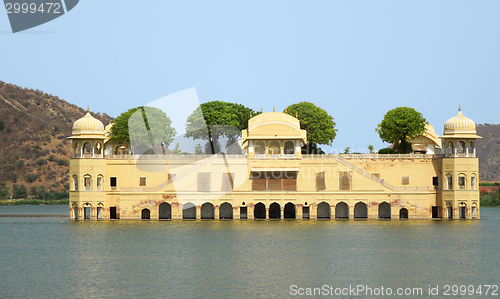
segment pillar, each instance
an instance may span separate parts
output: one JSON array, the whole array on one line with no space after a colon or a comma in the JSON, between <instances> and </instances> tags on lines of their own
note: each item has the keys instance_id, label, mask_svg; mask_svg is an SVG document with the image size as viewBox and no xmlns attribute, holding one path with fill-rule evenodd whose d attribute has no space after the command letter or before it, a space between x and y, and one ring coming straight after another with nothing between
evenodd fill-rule
<instances>
[{"instance_id":1,"label":"pillar","mask_svg":"<svg viewBox=\"0 0 500 299\"><path fill-rule=\"evenodd\" d=\"M254 206L249 205L248 207L247 205L247 219L250 220L254 220Z\"/></svg>"},{"instance_id":2,"label":"pillar","mask_svg":"<svg viewBox=\"0 0 500 299\"><path fill-rule=\"evenodd\" d=\"M296 212L296 219L302 219L303 217L303 205L297 205L295 206Z\"/></svg>"},{"instance_id":3,"label":"pillar","mask_svg":"<svg viewBox=\"0 0 500 299\"><path fill-rule=\"evenodd\" d=\"M310 207L310 219L312 219L316 220L317 218L317 205L315 204L311 204Z\"/></svg>"},{"instance_id":4,"label":"pillar","mask_svg":"<svg viewBox=\"0 0 500 299\"><path fill-rule=\"evenodd\" d=\"M215 205L217 206L214 206L214 219L219 219L219 205Z\"/></svg>"},{"instance_id":5,"label":"pillar","mask_svg":"<svg viewBox=\"0 0 500 299\"><path fill-rule=\"evenodd\" d=\"M240 207L233 207L233 220L239 220L240 218Z\"/></svg>"},{"instance_id":6,"label":"pillar","mask_svg":"<svg viewBox=\"0 0 500 299\"><path fill-rule=\"evenodd\" d=\"M266 212L265 219L268 220L269 218L269 208L270 207L266 206Z\"/></svg>"},{"instance_id":7,"label":"pillar","mask_svg":"<svg viewBox=\"0 0 500 299\"><path fill-rule=\"evenodd\" d=\"M80 147L80 158L83 158L83 147Z\"/></svg>"},{"instance_id":8,"label":"pillar","mask_svg":"<svg viewBox=\"0 0 500 299\"><path fill-rule=\"evenodd\" d=\"M196 206L196 218L197 220L201 219L201 206Z\"/></svg>"}]
</instances>

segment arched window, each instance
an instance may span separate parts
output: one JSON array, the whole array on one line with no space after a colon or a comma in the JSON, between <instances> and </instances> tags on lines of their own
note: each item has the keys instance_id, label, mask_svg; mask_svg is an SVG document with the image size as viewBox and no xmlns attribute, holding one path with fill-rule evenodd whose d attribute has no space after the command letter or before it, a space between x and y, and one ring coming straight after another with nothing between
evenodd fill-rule
<instances>
[{"instance_id":1,"label":"arched window","mask_svg":"<svg viewBox=\"0 0 500 299\"><path fill-rule=\"evenodd\" d=\"M73 156L76 157L80 156L80 149L79 144L80 143L76 142L74 144L73 152Z\"/></svg>"},{"instance_id":2,"label":"arched window","mask_svg":"<svg viewBox=\"0 0 500 299\"><path fill-rule=\"evenodd\" d=\"M286 141L284 145L284 153L285 155L290 157L294 157L295 152L294 143L293 141Z\"/></svg>"},{"instance_id":3,"label":"arched window","mask_svg":"<svg viewBox=\"0 0 500 299\"><path fill-rule=\"evenodd\" d=\"M477 186L476 178L475 174L472 174L471 177L471 190L476 190L477 188L477 187L476 184Z\"/></svg>"},{"instance_id":4,"label":"arched window","mask_svg":"<svg viewBox=\"0 0 500 299\"><path fill-rule=\"evenodd\" d=\"M84 187L85 191L90 191L91 189L91 182L92 184L91 176L89 175L85 175L84 178Z\"/></svg>"},{"instance_id":5,"label":"arched window","mask_svg":"<svg viewBox=\"0 0 500 299\"><path fill-rule=\"evenodd\" d=\"M84 149L84 154L88 154L92 153L92 147L90 143L91 142L86 142L83 147Z\"/></svg>"},{"instance_id":6,"label":"arched window","mask_svg":"<svg viewBox=\"0 0 500 299\"><path fill-rule=\"evenodd\" d=\"M466 179L465 174L459 174L458 179L458 185L460 190L465 190L466 188L465 189L466 183Z\"/></svg>"},{"instance_id":7,"label":"arched window","mask_svg":"<svg viewBox=\"0 0 500 299\"><path fill-rule=\"evenodd\" d=\"M96 142L95 149L95 154L99 154L99 155L101 154L102 146L100 142L98 142L97 144Z\"/></svg>"},{"instance_id":8,"label":"arched window","mask_svg":"<svg viewBox=\"0 0 500 299\"><path fill-rule=\"evenodd\" d=\"M101 175L100 174L97 178L97 189L98 191L102 191L103 189L103 176Z\"/></svg>"},{"instance_id":9,"label":"arched window","mask_svg":"<svg viewBox=\"0 0 500 299\"><path fill-rule=\"evenodd\" d=\"M446 179L446 189L448 190L452 190L453 188L453 176L452 178L451 174L447 174Z\"/></svg>"},{"instance_id":10,"label":"arched window","mask_svg":"<svg viewBox=\"0 0 500 299\"><path fill-rule=\"evenodd\" d=\"M457 152L460 153L465 153L466 151L466 145L464 141L459 141Z\"/></svg>"},{"instance_id":11,"label":"arched window","mask_svg":"<svg viewBox=\"0 0 500 299\"><path fill-rule=\"evenodd\" d=\"M255 158L265 158L265 145L263 141L259 141L255 142L254 150L255 152Z\"/></svg>"},{"instance_id":12,"label":"arched window","mask_svg":"<svg viewBox=\"0 0 500 299\"><path fill-rule=\"evenodd\" d=\"M453 152L453 142L451 141L450 140L446 146L446 150L445 148L446 154L446 156L451 156Z\"/></svg>"},{"instance_id":13,"label":"arched window","mask_svg":"<svg viewBox=\"0 0 500 299\"><path fill-rule=\"evenodd\" d=\"M272 158L279 158L281 155L280 143L277 141L272 141L271 143L270 141L269 152L269 157Z\"/></svg>"},{"instance_id":14,"label":"arched window","mask_svg":"<svg viewBox=\"0 0 500 299\"><path fill-rule=\"evenodd\" d=\"M475 145L474 141L470 141L469 148L469 154L473 156L474 158L475 156Z\"/></svg>"},{"instance_id":15,"label":"arched window","mask_svg":"<svg viewBox=\"0 0 500 299\"><path fill-rule=\"evenodd\" d=\"M78 191L78 178L76 174L74 175L73 176L73 189L71 190L75 191Z\"/></svg>"}]
</instances>

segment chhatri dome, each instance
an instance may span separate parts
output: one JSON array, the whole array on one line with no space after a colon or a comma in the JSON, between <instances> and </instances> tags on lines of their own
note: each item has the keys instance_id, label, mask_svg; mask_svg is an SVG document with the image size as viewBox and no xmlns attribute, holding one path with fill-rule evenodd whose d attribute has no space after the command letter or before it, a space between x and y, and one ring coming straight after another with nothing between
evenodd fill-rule
<instances>
[{"instance_id":1,"label":"chhatri dome","mask_svg":"<svg viewBox=\"0 0 500 299\"><path fill-rule=\"evenodd\" d=\"M460 106L459 111L457 115L447 120L444 126L444 135L469 134L476 135L476 124L470 119L462 114Z\"/></svg>"},{"instance_id":2,"label":"chhatri dome","mask_svg":"<svg viewBox=\"0 0 500 299\"><path fill-rule=\"evenodd\" d=\"M104 126L102 122L91 115L88 108L87 114L83 117L74 122L72 129L72 136L91 135L104 135Z\"/></svg>"}]
</instances>

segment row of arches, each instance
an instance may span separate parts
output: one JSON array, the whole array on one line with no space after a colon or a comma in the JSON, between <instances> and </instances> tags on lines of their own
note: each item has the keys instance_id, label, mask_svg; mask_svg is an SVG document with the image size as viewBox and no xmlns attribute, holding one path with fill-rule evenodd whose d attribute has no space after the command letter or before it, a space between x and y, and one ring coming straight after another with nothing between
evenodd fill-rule
<instances>
[{"instance_id":1,"label":"row of arches","mask_svg":"<svg viewBox=\"0 0 500 299\"><path fill-rule=\"evenodd\" d=\"M253 215L255 219L296 219L297 212L296 205L290 202L284 205L283 210L279 203L275 202L269 205L268 210L263 202L259 202L254 207ZM207 202L202 205L200 211L200 219L215 219L215 206L211 203ZM317 207L317 219L332 219L330 204L326 202L321 202ZM219 206L219 214L218 219L233 219L233 207L230 203L226 202ZM344 202L340 202L335 207L335 218L340 219L349 219L349 208L348 204ZM196 219L196 208L193 203L189 202L183 205L182 214L182 219ZM354 218L368 218L368 211L367 204L363 202L357 202L354 207ZM383 219L391 219L391 206L388 202L383 202L378 205L378 218ZM169 203L165 202L159 205L159 219L172 219L172 208ZM141 209L141 219L151 219L151 211L147 208ZM408 219L408 209L403 207L399 211L399 219ZM240 207L240 215L246 215L247 207ZM303 207L303 218L306 213L309 214L309 207Z\"/></svg>"},{"instance_id":2,"label":"row of arches","mask_svg":"<svg viewBox=\"0 0 500 299\"><path fill-rule=\"evenodd\" d=\"M295 142L290 140L283 142L285 143L275 140L270 141L267 150L269 157L281 157L282 153L286 155L295 155ZM264 157L266 154L266 145L264 141L256 141L254 145L254 151L256 156Z\"/></svg>"},{"instance_id":3,"label":"row of arches","mask_svg":"<svg viewBox=\"0 0 500 299\"><path fill-rule=\"evenodd\" d=\"M82 191L101 191L105 190L103 188L104 178L102 174L98 174L96 182L96 186L93 186L93 179L91 175L86 173L83 177L83 187ZM72 182L71 191L80 191L79 188L79 181L78 177L75 173L72 177Z\"/></svg>"},{"instance_id":4,"label":"row of arches","mask_svg":"<svg viewBox=\"0 0 500 299\"><path fill-rule=\"evenodd\" d=\"M448 141L445 146L444 151L445 149L445 154L447 157L454 156L461 154L468 156L475 157L476 151L475 146L475 142L473 141L468 142L464 141L460 140L462 141Z\"/></svg>"}]
</instances>

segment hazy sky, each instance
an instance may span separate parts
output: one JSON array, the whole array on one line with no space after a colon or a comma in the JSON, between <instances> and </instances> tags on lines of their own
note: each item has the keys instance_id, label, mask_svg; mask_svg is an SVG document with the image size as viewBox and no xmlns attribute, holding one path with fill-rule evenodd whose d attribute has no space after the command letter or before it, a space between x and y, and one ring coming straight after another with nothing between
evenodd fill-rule
<instances>
[{"instance_id":1,"label":"hazy sky","mask_svg":"<svg viewBox=\"0 0 500 299\"><path fill-rule=\"evenodd\" d=\"M442 134L444 122L455 115L460 104L464 114L478 123L498 123L500 84L500 1L253 1L106 1L82 0L74 9L56 20L23 32L12 34L6 13L0 15L0 80L57 95L69 102L96 112L104 112L114 117L131 108L148 103L167 95L194 87L201 102L217 100L240 103L256 110L272 111L274 105L279 112L288 105L303 101L310 101L321 107L334 117L338 133L332 147L324 149L342 151L347 146L356 151L365 151L370 143L378 149L384 146L374 129L388 110L401 106L414 107ZM181 102L165 112L173 114L183 106Z\"/></svg>"}]
</instances>

